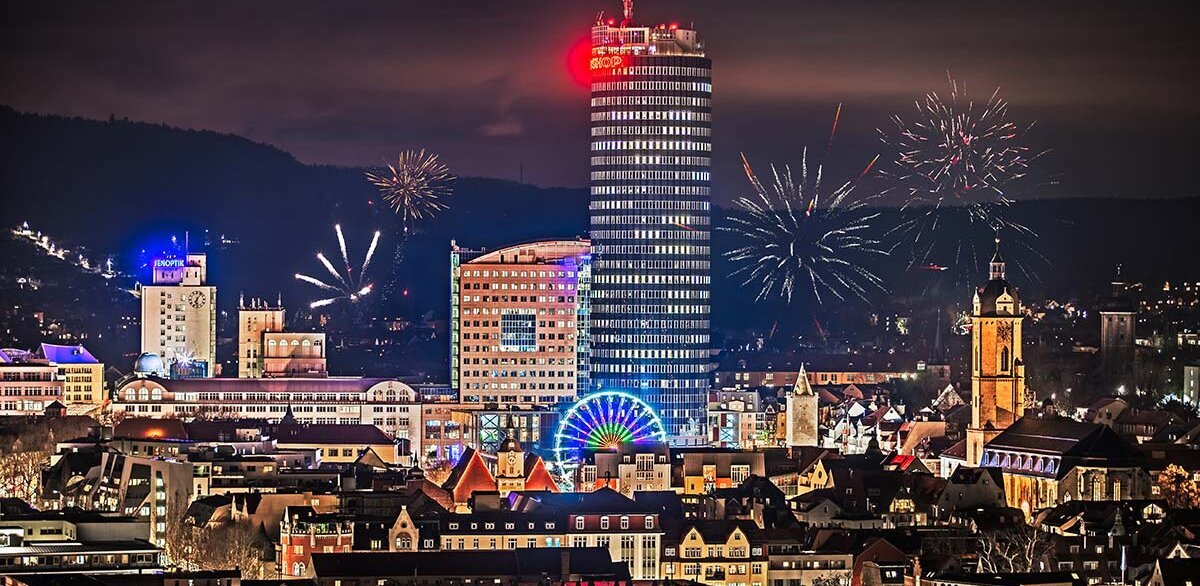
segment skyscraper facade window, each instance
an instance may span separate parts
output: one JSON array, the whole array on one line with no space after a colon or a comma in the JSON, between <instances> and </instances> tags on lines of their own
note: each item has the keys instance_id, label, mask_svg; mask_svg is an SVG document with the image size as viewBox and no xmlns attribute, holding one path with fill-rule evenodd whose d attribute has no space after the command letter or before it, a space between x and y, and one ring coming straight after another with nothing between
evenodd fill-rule
<instances>
[{"instance_id":1,"label":"skyscraper facade window","mask_svg":"<svg viewBox=\"0 0 1200 586\"><path fill-rule=\"evenodd\" d=\"M635 393L657 409L674 444L687 445L703 444L710 362L711 63L696 31L674 25L640 26L633 24L631 3L627 2L624 20L597 21L591 33L591 235L594 256L592 294L592 390L620 390Z\"/></svg>"}]
</instances>

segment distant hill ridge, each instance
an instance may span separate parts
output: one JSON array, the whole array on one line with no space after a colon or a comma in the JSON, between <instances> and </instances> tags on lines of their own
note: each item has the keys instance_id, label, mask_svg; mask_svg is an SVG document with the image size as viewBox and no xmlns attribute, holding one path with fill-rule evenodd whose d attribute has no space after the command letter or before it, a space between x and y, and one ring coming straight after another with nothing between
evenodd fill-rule
<instances>
[{"instance_id":1,"label":"distant hill ridge","mask_svg":"<svg viewBox=\"0 0 1200 586\"><path fill-rule=\"evenodd\" d=\"M394 214L370 202L375 194L358 169L304 164L283 150L236 135L123 120L102 121L25 113L0 105L0 190L6 223L27 219L36 226L53 226L56 237L69 238L99 250L133 251L150 235L207 229L237 237L242 245L215 269L215 280L231 273L226 286L260 294L294 286L292 272L317 270L311 255L317 250L333 251L332 222L342 222L353 247L365 246L373 229L385 232L379 255L391 255L400 239ZM1038 230L1037 249L1053 263L1036 286L1060 293L1106 281L1115 263L1122 262L1132 277L1200 280L1200 248L1193 223L1200 214L1200 198L1177 200L1065 199L1017 202L1012 217ZM585 236L588 228L587 189L545 189L498 179L462 178L456 183L449 210L418 228L405 247L407 274L420 286L414 301L439 311L445 300L449 240L454 237L463 246L492 248L539 238ZM714 260L715 302L719 306L743 295L719 256ZM729 246L729 234L715 233L714 248L718 253ZM889 222L900 212L886 209Z\"/></svg>"}]
</instances>

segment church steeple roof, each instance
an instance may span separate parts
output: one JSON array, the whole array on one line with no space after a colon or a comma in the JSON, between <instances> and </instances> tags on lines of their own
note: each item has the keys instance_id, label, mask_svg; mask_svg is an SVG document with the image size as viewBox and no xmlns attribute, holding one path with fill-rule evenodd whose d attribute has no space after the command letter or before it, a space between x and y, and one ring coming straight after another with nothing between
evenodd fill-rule
<instances>
[{"instance_id":1,"label":"church steeple roof","mask_svg":"<svg viewBox=\"0 0 1200 586\"><path fill-rule=\"evenodd\" d=\"M1020 310L1020 303L1017 290L1006 278L1006 264L1000 252L1000 239L998 233L995 239L996 250L990 263L989 280L976 291L974 302L974 312L978 316L1017 315Z\"/></svg>"},{"instance_id":2,"label":"church steeple roof","mask_svg":"<svg viewBox=\"0 0 1200 586\"><path fill-rule=\"evenodd\" d=\"M801 363L797 378L792 390L794 395L799 396L811 395L815 394L808 379L807 373L803 363Z\"/></svg>"},{"instance_id":3,"label":"church steeple roof","mask_svg":"<svg viewBox=\"0 0 1200 586\"><path fill-rule=\"evenodd\" d=\"M503 453L510 452L522 452L523 450L519 442L516 438L516 430L510 427L507 431L507 436L498 447L497 452Z\"/></svg>"},{"instance_id":4,"label":"church steeple roof","mask_svg":"<svg viewBox=\"0 0 1200 586\"><path fill-rule=\"evenodd\" d=\"M990 279L994 280L998 279L1003 281L1006 277L1005 263L1000 252L1000 240L998 232L995 238L995 251L990 263Z\"/></svg>"}]
</instances>

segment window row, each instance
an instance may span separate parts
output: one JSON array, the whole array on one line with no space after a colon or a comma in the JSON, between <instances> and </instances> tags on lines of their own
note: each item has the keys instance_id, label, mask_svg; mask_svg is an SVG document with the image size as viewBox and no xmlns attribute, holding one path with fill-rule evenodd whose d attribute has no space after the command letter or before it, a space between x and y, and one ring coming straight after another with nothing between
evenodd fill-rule
<instances>
[{"instance_id":1,"label":"window row","mask_svg":"<svg viewBox=\"0 0 1200 586\"><path fill-rule=\"evenodd\" d=\"M646 200L593 200L590 205L590 210L641 210L664 211L709 211L711 203L704 201L647 200Z\"/></svg>"},{"instance_id":2,"label":"window row","mask_svg":"<svg viewBox=\"0 0 1200 586\"><path fill-rule=\"evenodd\" d=\"M692 329L707 329L711 326L709 320L700 320L682 319L674 320L652 319L605 319L604 328L638 329L647 330Z\"/></svg>"},{"instance_id":3,"label":"window row","mask_svg":"<svg viewBox=\"0 0 1200 586\"><path fill-rule=\"evenodd\" d=\"M591 177L592 181L613 180L655 180L678 181L709 181L711 176L709 171L675 171L653 170L622 170L618 171L591 171Z\"/></svg>"},{"instance_id":4,"label":"window row","mask_svg":"<svg viewBox=\"0 0 1200 586\"><path fill-rule=\"evenodd\" d=\"M710 337L708 334L682 334L678 335L660 334L634 334L624 333L619 335L613 334L600 334L595 336L596 342L611 342L621 344L648 344L661 345L696 344L707 344ZM634 358L651 359L658 358L693 359L708 358L709 350L705 348L697 349L660 349L593 349L594 356L598 358Z\"/></svg>"},{"instance_id":5,"label":"window row","mask_svg":"<svg viewBox=\"0 0 1200 586\"><path fill-rule=\"evenodd\" d=\"M691 245L644 245L622 244L604 244L599 252L603 254L624 254L647 255L700 255L707 256L709 252L709 246Z\"/></svg>"},{"instance_id":6,"label":"window row","mask_svg":"<svg viewBox=\"0 0 1200 586\"><path fill-rule=\"evenodd\" d=\"M590 222L594 225L620 225L624 226L635 225L669 225L695 227L700 226L707 226L711 223L709 217L684 215L673 216L651 215L639 215L629 214L627 215L593 215Z\"/></svg>"},{"instance_id":7,"label":"window row","mask_svg":"<svg viewBox=\"0 0 1200 586\"><path fill-rule=\"evenodd\" d=\"M619 326L610 325L611 321L603 316L610 315L692 315L705 315L709 313L709 306L705 304L674 304L670 305L654 304L635 304L622 303L618 295L617 301L610 304L601 302L593 305L593 315L599 317L594 317L592 321L594 330L605 327L619 327Z\"/></svg>"},{"instance_id":8,"label":"window row","mask_svg":"<svg viewBox=\"0 0 1200 586\"><path fill-rule=\"evenodd\" d=\"M481 314L488 315L501 315L503 312L503 308L497 307L493 308L485 307L481 308L477 307L471 307L461 309L461 315L477 315ZM574 302L574 296L568 297L557 297L557 302L560 303ZM554 297L548 297L546 302L554 302Z\"/></svg>"},{"instance_id":9,"label":"window row","mask_svg":"<svg viewBox=\"0 0 1200 586\"><path fill-rule=\"evenodd\" d=\"M676 66L659 66L641 65L621 68L620 71L625 74L634 75L661 75L684 76L694 76L707 78L711 78L711 69L707 68Z\"/></svg>"},{"instance_id":10,"label":"window row","mask_svg":"<svg viewBox=\"0 0 1200 586\"><path fill-rule=\"evenodd\" d=\"M624 106L676 106L702 108L711 108L711 98L707 97L672 96L617 96L595 97L591 98L591 107Z\"/></svg>"},{"instance_id":11,"label":"window row","mask_svg":"<svg viewBox=\"0 0 1200 586\"><path fill-rule=\"evenodd\" d=\"M684 285L702 285L711 283L710 275L694 274L654 274L638 273L634 274L602 275L597 278L597 283L622 285L620 284ZM612 290L616 287L605 287L605 289Z\"/></svg>"},{"instance_id":12,"label":"window row","mask_svg":"<svg viewBox=\"0 0 1200 586\"><path fill-rule=\"evenodd\" d=\"M688 136L711 137L711 128L696 126L678 126L664 125L662 126L596 126L591 128L591 136L623 136L627 135L651 137L656 136Z\"/></svg>"},{"instance_id":13,"label":"window row","mask_svg":"<svg viewBox=\"0 0 1200 586\"><path fill-rule=\"evenodd\" d=\"M566 277L571 278L575 277L575 271L547 271L543 270L539 271L480 270L477 269L473 270L461 270L461 276L484 277L555 277L562 278Z\"/></svg>"},{"instance_id":14,"label":"window row","mask_svg":"<svg viewBox=\"0 0 1200 586\"><path fill-rule=\"evenodd\" d=\"M609 91L620 92L634 91L697 92L710 94L712 90L712 82L664 81L614 81L610 82L595 82L590 85L592 93Z\"/></svg>"},{"instance_id":15,"label":"window row","mask_svg":"<svg viewBox=\"0 0 1200 586\"><path fill-rule=\"evenodd\" d=\"M709 241L709 231L679 229L670 231L658 230L603 230L595 229L595 223L591 232L591 237L600 240L610 241L615 240L638 240L677 241Z\"/></svg>"},{"instance_id":16,"label":"window row","mask_svg":"<svg viewBox=\"0 0 1200 586\"><path fill-rule=\"evenodd\" d=\"M617 156L591 156L591 166L649 165L676 166L698 166L707 167L711 166L711 157L669 155L621 155Z\"/></svg>"},{"instance_id":17,"label":"window row","mask_svg":"<svg viewBox=\"0 0 1200 586\"><path fill-rule=\"evenodd\" d=\"M711 152L712 148L711 143L689 140L607 140L605 141L592 141L591 146L591 151L634 150L644 150L667 151L676 150L700 152Z\"/></svg>"},{"instance_id":18,"label":"window row","mask_svg":"<svg viewBox=\"0 0 1200 586\"><path fill-rule=\"evenodd\" d=\"M592 112L591 116L592 122L607 121L627 121L650 120L711 122L711 114L707 112L688 110L603 110Z\"/></svg>"}]
</instances>

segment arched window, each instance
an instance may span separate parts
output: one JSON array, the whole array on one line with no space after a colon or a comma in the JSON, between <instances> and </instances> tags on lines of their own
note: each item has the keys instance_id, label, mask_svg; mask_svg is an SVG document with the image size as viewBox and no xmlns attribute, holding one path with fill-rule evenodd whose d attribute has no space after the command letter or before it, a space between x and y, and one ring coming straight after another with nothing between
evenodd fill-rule
<instances>
[{"instance_id":1,"label":"arched window","mask_svg":"<svg viewBox=\"0 0 1200 586\"><path fill-rule=\"evenodd\" d=\"M1093 478L1092 483L1092 500L1105 500L1105 488L1103 476L1097 473Z\"/></svg>"},{"instance_id":2,"label":"arched window","mask_svg":"<svg viewBox=\"0 0 1200 586\"><path fill-rule=\"evenodd\" d=\"M1121 500L1121 486L1122 484L1120 478L1114 478L1112 484L1112 500Z\"/></svg>"},{"instance_id":3,"label":"arched window","mask_svg":"<svg viewBox=\"0 0 1200 586\"><path fill-rule=\"evenodd\" d=\"M1000 362L1000 367L1002 371L1008 371L1010 367L1010 356L1008 347L1003 347L1001 351Z\"/></svg>"},{"instance_id":4,"label":"arched window","mask_svg":"<svg viewBox=\"0 0 1200 586\"><path fill-rule=\"evenodd\" d=\"M407 551L412 549L412 539L410 535L406 534L401 534L398 538L397 549L401 551Z\"/></svg>"}]
</instances>

